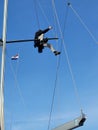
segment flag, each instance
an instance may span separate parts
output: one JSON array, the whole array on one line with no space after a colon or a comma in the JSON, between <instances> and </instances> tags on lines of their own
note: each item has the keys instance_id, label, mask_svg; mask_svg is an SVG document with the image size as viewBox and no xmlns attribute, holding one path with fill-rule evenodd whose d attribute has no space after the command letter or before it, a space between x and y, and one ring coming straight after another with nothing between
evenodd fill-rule
<instances>
[{"instance_id":1,"label":"flag","mask_svg":"<svg viewBox=\"0 0 98 130\"><path fill-rule=\"evenodd\" d=\"M12 55L11 60L17 60L19 58L19 54L17 54L13 56Z\"/></svg>"}]
</instances>

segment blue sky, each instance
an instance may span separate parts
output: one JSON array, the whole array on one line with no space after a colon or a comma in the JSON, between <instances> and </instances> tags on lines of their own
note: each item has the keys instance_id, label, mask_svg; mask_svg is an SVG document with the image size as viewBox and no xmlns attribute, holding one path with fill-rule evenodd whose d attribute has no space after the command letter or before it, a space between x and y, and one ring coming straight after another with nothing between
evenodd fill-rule
<instances>
[{"instance_id":1,"label":"blue sky","mask_svg":"<svg viewBox=\"0 0 98 130\"><path fill-rule=\"evenodd\" d=\"M40 28L44 29L50 25L54 28L45 35L47 37L53 37L58 36L60 40L56 41L49 41L56 49L61 51L60 60L60 64L58 74L58 78L53 109L51 122L50 125L50 129L73 119L80 115L80 105L78 104L77 97L75 93L71 75L64 48L63 43L65 44L70 63L76 85L78 92L79 98L83 111L87 116L87 120L84 126L77 129L84 130L93 130L98 128L98 121L97 123L98 115L98 56L98 44L94 41L98 41L98 0L70 0L71 5L81 18L85 24L87 28L85 28L71 8L66 5L67 0L55 0L55 4L57 17L53 9L52 2L51 0L40 0L42 1L34 0L9 0L8 7L7 35L7 40L24 39L29 39L34 38L34 33ZM59 57L54 56L48 48L44 49L43 53L39 54L33 46L33 42L23 43L7 44L6 49L5 79L4 91L5 99L5 129L10 130L10 129L15 130L38 130L36 129L46 130L48 127L49 116L54 86L56 77L57 63ZM0 37L2 37L3 19L3 0L0 0ZM11 56L16 54L19 53L20 58L16 61L11 61ZM0 47L0 58L2 51ZM62 41L62 34L65 37ZM59 26L57 20L59 21L60 27ZM62 45L62 51L60 50Z\"/></svg>"}]
</instances>

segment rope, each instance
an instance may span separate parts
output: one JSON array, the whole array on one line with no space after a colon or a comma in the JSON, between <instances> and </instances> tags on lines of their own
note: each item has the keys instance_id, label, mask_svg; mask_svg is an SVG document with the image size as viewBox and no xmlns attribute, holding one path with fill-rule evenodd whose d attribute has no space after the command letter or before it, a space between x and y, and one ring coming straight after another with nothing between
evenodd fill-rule
<instances>
[{"instance_id":1,"label":"rope","mask_svg":"<svg viewBox=\"0 0 98 130\"><path fill-rule=\"evenodd\" d=\"M98 42L95 37L92 33L88 27L84 22L77 12L76 11L69 2L68 5L72 10L79 20L86 30L89 34L96 44L98 44Z\"/></svg>"},{"instance_id":2,"label":"rope","mask_svg":"<svg viewBox=\"0 0 98 130\"><path fill-rule=\"evenodd\" d=\"M63 36L64 38L64 34L67 22L68 12L69 10L67 9L69 9L67 5L65 13L64 25L63 30Z\"/></svg>"},{"instance_id":3,"label":"rope","mask_svg":"<svg viewBox=\"0 0 98 130\"><path fill-rule=\"evenodd\" d=\"M14 77L15 83L17 85L15 85L17 89L22 103L25 108L26 106L25 101L20 88L17 78L18 66L19 65L17 65L16 72L16 74L13 67L13 66L11 62L11 58L8 56L8 52L7 51L7 55L10 60L9 61L12 72L12 73ZM17 64L20 64L19 63L19 61L17 61Z\"/></svg>"},{"instance_id":4,"label":"rope","mask_svg":"<svg viewBox=\"0 0 98 130\"><path fill-rule=\"evenodd\" d=\"M57 20L58 25L61 37L62 42L63 44L64 50L66 57L69 69L71 75L74 88L77 99L78 103L81 109L81 104L78 92L75 80L72 70L71 66L68 55L65 43L63 36L63 35L60 25L58 16L56 11L56 7L55 9L55 13ZM55 4L54 2L54 6L55 8ZM53 1L54 1L55 0L53 0Z\"/></svg>"},{"instance_id":5,"label":"rope","mask_svg":"<svg viewBox=\"0 0 98 130\"><path fill-rule=\"evenodd\" d=\"M41 6L40 1L37 2L37 0L33 0L35 1L34 4L35 2L34 6L35 4L34 8L35 6L36 17L38 26L40 29L40 21L39 20L37 8L40 8L41 11L45 19L45 20L50 27L50 23L47 15L46 15L44 10Z\"/></svg>"},{"instance_id":6,"label":"rope","mask_svg":"<svg viewBox=\"0 0 98 130\"><path fill-rule=\"evenodd\" d=\"M34 5L36 16L36 17L38 28L40 28L40 24L38 15L37 6L38 2L37 4L37 0L34 0Z\"/></svg>"},{"instance_id":7,"label":"rope","mask_svg":"<svg viewBox=\"0 0 98 130\"><path fill-rule=\"evenodd\" d=\"M62 33L62 36L64 39L64 35L67 22L68 12L69 11L68 8L69 10L68 5L65 12L65 14L64 25ZM62 43L60 49L62 52L62 48L63 44Z\"/></svg>"},{"instance_id":8,"label":"rope","mask_svg":"<svg viewBox=\"0 0 98 130\"><path fill-rule=\"evenodd\" d=\"M52 2L52 6L53 12L54 23L53 21L54 25L54 29L56 37L57 37L57 28L56 24L57 24L55 15L54 11L55 12L53 4L53 0Z\"/></svg>"},{"instance_id":9,"label":"rope","mask_svg":"<svg viewBox=\"0 0 98 130\"><path fill-rule=\"evenodd\" d=\"M37 3L37 4L41 11L44 17L46 22L48 25L49 27L50 25L50 20L49 22L50 17L49 19L48 14L47 16L45 12L47 11L44 11L44 7L43 9L39 0ZM53 31L52 32L54 35ZM37 1L38 0L36 0L36 1ZM54 29L55 29L55 28L54 27ZM57 36L57 35L56 34L56 36Z\"/></svg>"},{"instance_id":10,"label":"rope","mask_svg":"<svg viewBox=\"0 0 98 130\"><path fill-rule=\"evenodd\" d=\"M39 7L40 8L43 15L48 25L50 25L48 18L48 17L45 13L45 12L41 6L40 1L37 3ZM36 0L36 1L37 1L38 0Z\"/></svg>"},{"instance_id":11,"label":"rope","mask_svg":"<svg viewBox=\"0 0 98 130\"><path fill-rule=\"evenodd\" d=\"M63 36L63 33L62 33L59 21L55 6L54 0L52 0L53 5L56 18L57 22L61 37L62 42L64 49L65 54L67 61L68 65L72 80L74 88L75 94L77 98L77 102L80 107L81 112L82 110L81 104L80 100L77 88L74 76L72 70L68 55L66 47ZM54 99L55 93L57 81L57 75L56 73L55 87L54 88L52 101L50 115L49 117L48 130L50 129L50 123L52 114ZM58 71L58 68L57 69Z\"/></svg>"},{"instance_id":12,"label":"rope","mask_svg":"<svg viewBox=\"0 0 98 130\"><path fill-rule=\"evenodd\" d=\"M57 61L57 65L56 74L55 83L53 91L52 101L51 106L49 117L48 126L48 130L50 130L50 126L52 115L53 108L55 96L57 86L58 76L59 69L60 63L60 55Z\"/></svg>"},{"instance_id":13,"label":"rope","mask_svg":"<svg viewBox=\"0 0 98 130\"><path fill-rule=\"evenodd\" d=\"M56 90L57 86L58 76L60 64L61 57L59 56L57 59L57 64L56 75L54 88L53 93L51 107L49 117L48 126L48 130L50 130L50 127L52 115L53 108L55 97ZM57 22L57 18L55 14L56 14L55 11L56 11L55 8L54 1L52 0L52 4L54 15L54 20L55 26ZM65 21L64 24L65 22L64 26L64 28L65 30L65 26L67 20L68 8L67 9L65 17ZM60 49L61 48L60 50L62 50L62 44L61 45ZM63 30L63 35L64 33L64 32Z\"/></svg>"}]
</instances>

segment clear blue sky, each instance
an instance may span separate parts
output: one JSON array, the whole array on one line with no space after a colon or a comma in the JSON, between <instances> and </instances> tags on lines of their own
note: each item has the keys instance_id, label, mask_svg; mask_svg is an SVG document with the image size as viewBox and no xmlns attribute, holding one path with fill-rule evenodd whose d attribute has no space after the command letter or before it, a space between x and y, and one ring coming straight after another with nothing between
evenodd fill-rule
<instances>
[{"instance_id":1,"label":"clear blue sky","mask_svg":"<svg viewBox=\"0 0 98 130\"><path fill-rule=\"evenodd\" d=\"M58 57L54 56L49 49L46 48L42 54L39 54L33 46L33 42L29 42L25 43L19 43L11 44L6 46L6 53L5 76L4 94L5 96L5 129L8 130L47 130L50 110L56 74L57 64ZM98 41L98 0L69 0L72 6L82 19L85 24L87 28L85 28L71 8L67 7L66 0L55 0L56 11L59 22L61 29L61 31L64 36L64 43L66 47L70 63L78 91L79 97L83 111L87 116L87 120L84 126L77 129L82 130L91 130L98 129L98 90L98 44L94 41ZM58 51L63 43L61 34L55 17L51 0L9 0L8 7L7 35L7 40L24 39L29 39L34 38L34 33L40 28L44 29L48 27L49 25L54 26L52 30L46 34L46 37L55 37L56 33L59 38L58 42L54 41L50 41ZM78 103L73 84L72 79L63 46L62 47L62 51L60 57L60 63L58 75L57 89L56 90L54 103L50 128L51 129L57 126L73 119L80 115L80 106ZM3 0L0 0L0 37L2 37L3 19ZM11 61L10 57L15 54L19 53L20 57L18 61ZM0 47L0 58L1 56L1 49ZM68 14L66 13L68 10Z\"/></svg>"}]
</instances>

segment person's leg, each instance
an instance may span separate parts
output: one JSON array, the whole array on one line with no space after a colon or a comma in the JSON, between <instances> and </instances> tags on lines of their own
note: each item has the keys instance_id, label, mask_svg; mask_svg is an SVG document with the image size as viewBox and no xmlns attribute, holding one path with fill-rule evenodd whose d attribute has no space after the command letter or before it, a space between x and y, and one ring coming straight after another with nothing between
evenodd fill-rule
<instances>
[{"instance_id":1,"label":"person's leg","mask_svg":"<svg viewBox=\"0 0 98 130\"><path fill-rule=\"evenodd\" d=\"M39 45L38 48L38 52L41 53L43 52L44 46L43 45Z\"/></svg>"},{"instance_id":2,"label":"person's leg","mask_svg":"<svg viewBox=\"0 0 98 130\"><path fill-rule=\"evenodd\" d=\"M44 43L43 45L44 47L48 47L52 52L56 51L51 44L48 43Z\"/></svg>"},{"instance_id":3,"label":"person's leg","mask_svg":"<svg viewBox=\"0 0 98 130\"><path fill-rule=\"evenodd\" d=\"M48 43L44 43L43 45L44 47L48 47L55 55L59 55L61 53L57 51L56 51L52 45Z\"/></svg>"}]
</instances>

